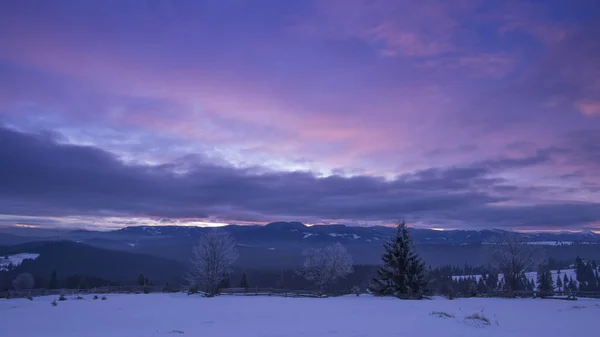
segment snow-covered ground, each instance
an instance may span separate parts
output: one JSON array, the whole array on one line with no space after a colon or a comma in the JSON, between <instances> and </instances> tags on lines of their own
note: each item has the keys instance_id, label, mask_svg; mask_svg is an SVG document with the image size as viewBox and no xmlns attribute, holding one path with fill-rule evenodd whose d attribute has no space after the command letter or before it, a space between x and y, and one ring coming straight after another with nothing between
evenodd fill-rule
<instances>
[{"instance_id":1,"label":"snow-covered ground","mask_svg":"<svg viewBox=\"0 0 600 337\"><path fill-rule=\"evenodd\" d=\"M560 277L562 282L565 274L568 278L573 279L577 284L576 274L574 269L567 269L559 271L561 272L558 275L558 270L551 270L553 281L556 284L557 279ZM478 282L482 275L460 275L458 276L452 276L453 280L458 280L462 278L466 278L475 277L476 281ZM537 272L526 272L526 276L529 280L533 280L537 286ZM503 280L503 273L498 275L499 280Z\"/></svg>"},{"instance_id":2,"label":"snow-covered ground","mask_svg":"<svg viewBox=\"0 0 600 337\"><path fill-rule=\"evenodd\" d=\"M23 260L28 259L35 259L40 256L38 255L40 254L32 253L20 253L22 254L9 255L8 258L3 257L5 256L0 257L0 271L2 271L6 269L11 263L15 266L17 266L21 264Z\"/></svg>"},{"instance_id":3,"label":"snow-covered ground","mask_svg":"<svg viewBox=\"0 0 600 337\"><path fill-rule=\"evenodd\" d=\"M368 337L393 336L452 337L498 336L507 337L532 336L557 337L574 336L583 337L599 335L600 300L582 299L575 301L532 299L490 299L478 298L449 300L441 299L414 301L371 297L366 295L319 299L225 296L210 298L180 294L140 294L136 295L109 295L106 301L92 299L92 295L86 295L84 300L68 300L53 307L50 303L56 297L40 297L30 301L26 299L0 300L0 324L2 336L37 337L106 337L206 336L215 337L225 336L266 337L313 336ZM476 313L485 315L490 321L489 325L480 320L466 318Z\"/></svg>"}]
</instances>

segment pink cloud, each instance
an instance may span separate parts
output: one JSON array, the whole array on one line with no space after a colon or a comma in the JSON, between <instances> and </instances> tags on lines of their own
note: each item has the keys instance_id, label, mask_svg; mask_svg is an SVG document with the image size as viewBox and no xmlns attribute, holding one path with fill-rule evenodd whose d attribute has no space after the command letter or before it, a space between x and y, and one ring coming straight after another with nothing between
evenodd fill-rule
<instances>
[{"instance_id":1,"label":"pink cloud","mask_svg":"<svg viewBox=\"0 0 600 337\"><path fill-rule=\"evenodd\" d=\"M475 53L473 54L467 54L455 57L444 57L426 60L417 64L418 67L429 69L440 69L464 71L468 72L472 77L490 77L501 78L510 72L515 67L515 59L506 55L486 53Z\"/></svg>"},{"instance_id":2,"label":"pink cloud","mask_svg":"<svg viewBox=\"0 0 600 337\"><path fill-rule=\"evenodd\" d=\"M394 26L390 23L384 23L368 30L364 34L365 37L375 42L381 42L384 46L381 50L381 54L385 56L395 56L399 55L414 56L424 56L437 55L446 52L452 51L454 48L452 44L446 41L437 41L421 36L417 33L408 31L403 31Z\"/></svg>"},{"instance_id":3,"label":"pink cloud","mask_svg":"<svg viewBox=\"0 0 600 337\"><path fill-rule=\"evenodd\" d=\"M502 36L512 32L522 30L537 38L542 42L549 45L557 43L563 40L569 33L568 29L557 25L545 22L537 22L523 18L517 18L506 23L499 28L499 32Z\"/></svg>"},{"instance_id":4,"label":"pink cloud","mask_svg":"<svg viewBox=\"0 0 600 337\"><path fill-rule=\"evenodd\" d=\"M149 97L174 103L154 108L129 106L107 98L95 112L111 126L130 126L183 138L192 142L232 148L238 151L254 149L276 157L306 157L332 167L345 165L367 167L380 165L389 168L431 164L418 158L419 154L441 144L450 146L473 142L475 134L485 137L481 152L440 158L440 164L467 160L488 150L499 151L506 142L507 129L498 129L499 140L491 140L491 132L479 133L477 123L460 121L465 111L486 116L487 105L472 107L479 94L466 84L475 77L501 78L515 68L515 54L480 51L460 18L467 14L471 15L479 2L461 2L363 1L319 1L319 13L302 27L309 30L311 38L358 39L375 49L379 54L396 57L371 59L355 63L348 61L348 54L336 59L325 53L305 55L308 66L302 71L290 72L295 62L279 43L271 45L260 39L253 39L245 49L217 51L218 60L206 57L204 48L185 48L185 54L172 59L160 55L165 39L157 39L141 50L121 42L119 38L96 37L98 45L112 48L91 47L85 44L85 36L66 29L38 26L16 25L10 29L15 33L0 38L6 48L0 49L0 56L18 63L70 78L88 87L91 92L102 92L107 96L124 94L136 97ZM68 93L45 97L56 105L70 101ZM517 19L505 27L505 33L521 27ZM275 63L274 69L266 69L264 58ZM427 69L411 69L410 60ZM531 135L531 130L524 126L522 132ZM76 110L71 118L85 114Z\"/></svg>"},{"instance_id":5,"label":"pink cloud","mask_svg":"<svg viewBox=\"0 0 600 337\"><path fill-rule=\"evenodd\" d=\"M579 101L575 103L578 108L583 114L591 117L600 116L600 101L584 100L583 101Z\"/></svg>"},{"instance_id":6,"label":"pink cloud","mask_svg":"<svg viewBox=\"0 0 600 337\"><path fill-rule=\"evenodd\" d=\"M358 0L342 1L332 0L318 2L319 15L300 26L302 31L337 37L357 37L379 49L379 53L384 56L424 56L437 55L455 50L454 38L461 24L452 17L458 11L464 11L473 7L474 1L466 1L459 3L451 3L442 1L426 2L378 0L374 1Z\"/></svg>"}]
</instances>

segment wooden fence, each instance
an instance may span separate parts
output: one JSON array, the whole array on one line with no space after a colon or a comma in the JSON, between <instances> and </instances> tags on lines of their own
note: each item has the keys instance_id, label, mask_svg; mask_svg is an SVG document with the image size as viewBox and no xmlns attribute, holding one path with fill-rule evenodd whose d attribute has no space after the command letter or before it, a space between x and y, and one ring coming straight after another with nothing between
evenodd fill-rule
<instances>
[{"instance_id":1,"label":"wooden fence","mask_svg":"<svg viewBox=\"0 0 600 337\"><path fill-rule=\"evenodd\" d=\"M0 292L0 298L21 298L56 295L55 296L61 295L68 296L91 294L137 294L146 293L189 292L189 287L183 286L178 289L166 289L161 286L108 286L88 289L33 289L17 291ZM312 290L295 290L271 288L226 288L219 291L220 295L245 296L270 296L316 298L349 295L350 291L323 294ZM567 299L574 299L578 297L595 298L600 298L600 291L577 291L579 292L560 293L556 293L548 298ZM535 296L537 292L531 291L523 291L519 292L497 292L480 295L476 297L531 298Z\"/></svg>"},{"instance_id":2,"label":"wooden fence","mask_svg":"<svg viewBox=\"0 0 600 337\"><path fill-rule=\"evenodd\" d=\"M148 286L144 287L140 286L107 286L105 287L100 287L85 289L29 289L27 290L0 292L0 298L22 298L43 296L56 295L64 295L66 296L80 294L108 294L127 293L131 294L140 293L151 293L170 292L162 286Z\"/></svg>"},{"instance_id":3,"label":"wooden fence","mask_svg":"<svg viewBox=\"0 0 600 337\"><path fill-rule=\"evenodd\" d=\"M492 292L484 294L480 294L476 296L460 295L455 297L489 297L512 298L527 298L540 297L539 292L535 291L502 291L498 292ZM586 298L600 298L600 291L577 291L575 292L556 292L550 296L545 296L546 298L565 299L575 299L579 297Z\"/></svg>"},{"instance_id":4,"label":"wooden fence","mask_svg":"<svg viewBox=\"0 0 600 337\"><path fill-rule=\"evenodd\" d=\"M337 294L329 294L325 295L320 293L316 291L306 290L291 290L287 289L267 288L228 288L220 289L219 292L220 295L248 296L271 296L294 297L311 297L316 298L321 297L334 296ZM190 287L182 287L181 292L188 292Z\"/></svg>"},{"instance_id":5,"label":"wooden fence","mask_svg":"<svg viewBox=\"0 0 600 337\"><path fill-rule=\"evenodd\" d=\"M33 289L17 291L0 292L0 298L21 298L56 295L62 295L66 296L92 294L130 294L153 293L180 292L188 293L189 287L183 286L178 289L166 289L161 286L107 286L87 289ZM315 291L301 290L290 290L270 288L227 288L219 290L219 294L224 295L251 296L272 296L295 297L327 297ZM329 296L342 295L343 294L328 294Z\"/></svg>"}]
</instances>

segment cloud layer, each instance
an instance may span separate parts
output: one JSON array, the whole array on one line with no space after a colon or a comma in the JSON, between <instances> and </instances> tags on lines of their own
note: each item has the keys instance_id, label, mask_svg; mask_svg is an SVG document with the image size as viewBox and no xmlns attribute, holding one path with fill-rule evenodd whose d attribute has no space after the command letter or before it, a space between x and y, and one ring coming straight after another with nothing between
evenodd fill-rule
<instances>
[{"instance_id":1,"label":"cloud layer","mask_svg":"<svg viewBox=\"0 0 600 337\"><path fill-rule=\"evenodd\" d=\"M15 216L57 216L195 218L245 222L296 219L313 222L379 223L406 217L429 227L481 227L584 228L598 226L600 195L600 34L598 1L498 1L474 0L448 1L336 0L314 1L154 1L143 3L111 0L98 2L24 0L0 4L0 154L0 214Z\"/></svg>"},{"instance_id":2,"label":"cloud layer","mask_svg":"<svg viewBox=\"0 0 600 337\"><path fill-rule=\"evenodd\" d=\"M290 217L311 222L327 220L331 222L367 221L388 223L400 218L432 224L534 228L538 227L569 228L592 223L600 219L600 204L587 202L566 202L523 206L509 204L530 194L535 195L548 189L524 188L510 185L496 174L505 170L531 167L551 160L550 154L558 150L537 153L533 156L514 159L505 158L480 162L463 167L432 168L398 176L393 179L366 175L347 177L333 175L320 177L310 172L284 172L269 170L262 167L238 168L214 164L201 157L186 157L161 165L126 164L111 154L95 147L64 144L56 134L28 134L0 127L0 140L4 145L0 151L1 213L18 215L23 214L54 217L95 215L158 218L214 218L261 222Z\"/></svg>"}]
</instances>

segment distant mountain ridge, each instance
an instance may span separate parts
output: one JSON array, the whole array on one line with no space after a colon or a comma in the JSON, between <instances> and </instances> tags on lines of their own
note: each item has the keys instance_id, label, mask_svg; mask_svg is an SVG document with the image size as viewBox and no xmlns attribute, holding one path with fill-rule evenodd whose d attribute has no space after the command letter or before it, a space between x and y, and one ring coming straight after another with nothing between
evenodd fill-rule
<instances>
[{"instance_id":1,"label":"distant mountain ridge","mask_svg":"<svg viewBox=\"0 0 600 337\"><path fill-rule=\"evenodd\" d=\"M383 244L395 231L395 227L356 227L341 225L321 225L307 226L299 222L275 222L265 225L229 225L218 228L235 236L240 251L239 266L250 266L256 268L281 268L301 265L303 250L314 247L321 247L338 242L344 245L352 255L356 264L379 264ZM27 242L67 240L105 249L158 256L187 264L193 246L200 236L213 228L186 226L129 226L117 230L105 231L76 230L72 231L62 231L54 236L36 236L36 229L29 229L28 236L4 235L0 227L0 246L20 244ZM419 251L428 264L435 266L448 264L459 265L466 263L478 265L486 261L485 243L497 241L506 231L496 229L474 230L439 230L411 228L410 232ZM575 233L566 233L519 233L525 241L544 246L544 250L549 250L549 256L561 259L573 259L578 255L600 260L600 235L589 232Z\"/></svg>"},{"instance_id":2,"label":"distant mountain ridge","mask_svg":"<svg viewBox=\"0 0 600 337\"><path fill-rule=\"evenodd\" d=\"M274 222L263 226L259 225L242 226L238 225L229 225L218 228L236 235L242 236L251 234L255 236L259 234L267 237L277 234L300 240L317 240L321 241L334 240L346 240L370 242L387 238L394 233L395 228L382 226L359 227L342 225L323 225L307 226L299 222ZM481 243L495 240L509 231L497 229L469 230L439 230L410 228L410 231L416 244L452 244ZM113 232L141 235L161 236L198 236L212 229L206 227L184 226L128 226ZM600 242L600 235L587 230L587 232L562 232L550 233L546 232L526 233L516 233L526 240L534 242Z\"/></svg>"}]
</instances>

